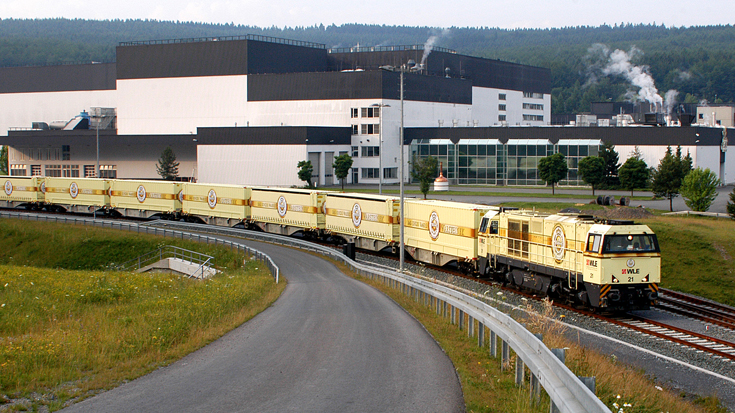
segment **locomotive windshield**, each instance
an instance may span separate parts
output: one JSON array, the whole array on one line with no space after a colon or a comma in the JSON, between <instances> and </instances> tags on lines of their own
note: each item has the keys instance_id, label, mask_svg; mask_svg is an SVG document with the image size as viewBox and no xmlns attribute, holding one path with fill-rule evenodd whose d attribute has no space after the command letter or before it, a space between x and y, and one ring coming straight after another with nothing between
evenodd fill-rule
<instances>
[{"instance_id":1,"label":"locomotive windshield","mask_svg":"<svg viewBox=\"0 0 735 413\"><path fill-rule=\"evenodd\" d=\"M629 253L652 252L660 252L656 236L652 234L625 234L623 235L605 235L602 252L605 253Z\"/></svg>"}]
</instances>

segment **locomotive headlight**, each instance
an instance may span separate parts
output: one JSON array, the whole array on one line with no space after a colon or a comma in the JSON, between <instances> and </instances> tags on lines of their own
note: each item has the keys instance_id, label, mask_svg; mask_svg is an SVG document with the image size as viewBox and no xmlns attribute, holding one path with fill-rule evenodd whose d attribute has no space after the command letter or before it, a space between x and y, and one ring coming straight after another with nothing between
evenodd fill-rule
<instances>
[{"instance_id":1,"label":"locomotive headlight","mask_svg":"<svg viewBox=\"0 0 735 413\"><path fill-rule=\"evenodd\" d=\"M648 282L649 276L651 274L647 274L642 280L641 282Z\"/></svg>"},{"instance_id":2,"label":"locomotive headlight","mask_svg":"<svg viewBox=\"0 0 735 413\"><path fill-rule=\"evenodd\" d=\"M618 283L620 282L613 274L612 277L612 283Z\"/></svg>"}]
</instances>

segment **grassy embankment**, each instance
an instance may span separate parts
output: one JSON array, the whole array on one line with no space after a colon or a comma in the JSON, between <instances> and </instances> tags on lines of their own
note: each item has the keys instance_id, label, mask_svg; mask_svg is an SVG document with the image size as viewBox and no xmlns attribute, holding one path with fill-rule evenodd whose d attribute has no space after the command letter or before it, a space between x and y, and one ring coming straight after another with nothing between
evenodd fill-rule
<instances>
[{"instance_id":1,"label":"grassy embankment","mask_svg":"<svg viewBox=\"0 0 735 413\"><path fill-rule=\"evenodd\" d=\"M22 221L0 220L0 398L0 404L35 393L43 396L12 408L36 408L43 404L52 410L61 408L67 400L88 396L101 389L106 389L149 372L207 344L249 319L272 303L285 287L285 283L275 285L268 270L256 260L243 263L244 256L221 247L110 230ZM103 270L112 262L120 263L157 248L161 244L175 245L212 255L216 266L224 272L206 281L192 280L169 274L137 274Z\"/></svg>"}]
</instances>

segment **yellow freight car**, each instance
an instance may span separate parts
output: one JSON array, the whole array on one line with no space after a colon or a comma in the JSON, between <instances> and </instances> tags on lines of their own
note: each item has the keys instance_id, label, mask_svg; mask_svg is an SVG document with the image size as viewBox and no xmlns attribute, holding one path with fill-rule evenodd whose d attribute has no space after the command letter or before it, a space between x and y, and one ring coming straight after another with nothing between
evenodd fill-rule
<instances>
[{"instance_id":1,"label":"yellow freight car","mask_svg":"<svg viewBox=\"0 0 735 413\"><path fill-rule=\"evenodd\" d=\"M25 207L29 209L42 207L46 199L43 191L45 191L45 180L41 177L0 176L0 182L3 186L3 190L0 193L0 206L7 208Z\"/></svg>"},{"instance_id":2,"label":"yellow freight car","mask_svg":"<svg viewBox=\"0 0 735 413\"><path fill-rule=\"evenodd\" d=\"M149 218L154 216L175 217L181 210L181 197L182 182L160 181L140 181L112 180L110 191L110 207L122 216L141 218Z\"/></svg>"},{"instance_id":3,"label":"yellow freight car","mask_svg":"<svg viewBox=\"0 0 735 413\"><path fill-rule=\"evenodd\" d=\"M394 251L399 241L399 233L400 199L394 197L378 195L347 193L335 193L327 194L326 207L326 229L334 236L343 238L347 242L354 242L356 247L369 250L380 251L389 247Z\"/></svg>"},{"instance_id":4,"label":"yellow freight car","mask_svg":"<svg viewBox=\"0 0 735 413\"><path fill-rule=\"evenodd\" d=\"M320 236L325 226L324 210L323 209L326 196L326 191L283 188L266 188L254 187L251 191L251 200L250 205L251 223L266 232L287 235L292 235L300 231L309 236Z\"/></svg>"},{"instance_id":5,"label":"yellow freight car","mask_svg":"<svg viewBox=\"0 0 735 413\"><path fill-rule=\"evenodd\" d=\"M193 218L211 225L230 226L245 222L250 218L250 208L251 188L238 185L183 183L182 214L189 219Z\"/></svg>"},{"instance_id":6,"label":"yellow freight car","mask_svg":"<svg viewBox=\"0 0 735 413\"><path fill-rule=\"evenodd\" d=\"M110 190L110 181L105 179L83 178L45 177L45 202L52 205L54 209L85 213L94 212L97 210L106 210L110 204L109 188Z\"/></svg>"},{"instance_id":7,"label":"yellow freight car","mask_svg":"<svg viewBox=\"0 0 735 413\"><path fill-rule=\"evenodd\" d=\"M477 267L478 247L478 232L482 218L490 210L500 211L499 207L434 200L408 200L404 206L405 220L404 239L407 252L416 260L436 265L442 266L455 261L459 267L471 272L475 272Z\"/></svg>"}]
</instances>

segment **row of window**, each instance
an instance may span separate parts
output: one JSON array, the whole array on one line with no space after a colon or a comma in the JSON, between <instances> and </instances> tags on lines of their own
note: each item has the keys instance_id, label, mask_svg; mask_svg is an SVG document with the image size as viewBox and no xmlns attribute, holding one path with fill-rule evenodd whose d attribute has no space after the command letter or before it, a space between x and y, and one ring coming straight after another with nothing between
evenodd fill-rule
<instances>
[{"instance_id":1,"label":"row of window","mask_svg":"<svg viewBox=\"0 0 735 413\"><path fill-rule=\"evenodd\" d=\"M11 152L11 161L30 161L37 160L35 161L46 160L61 160L63 161L70 160L70 145L62 145L62 148L21 148Z\"/></svg>"},{"instance_id":2,"label":"row of window","mask_svg":"<svg viewBox=\"0 0 735 413\"><path fill-rule=\"evenodd\" d=\"M365 179L379 179L379 168L361 168L361 177ZM391 168L383 168L384 174L384 179L396 179L397 175L398 167L393 167Z\"/></svg>"},{"instance_id":3,"label":"row of window","mask_svg":"<svg viewBox=\"0 0 735 413\"><path fill-rule=\"evenodd\" d=\"M380 133L380 124L363 124L361 125L352 125L352 134L355 135L361 134L364 135L372 135Z\"/></svg>"},{"instance_id":4,"label":"row of window","mask_svg":"<svg viewBox=\"0 0 735 413\"><path fill-rule=\"evenodd\" d=\"M542 115L536 115L528 114L524 114L523 116L523 120L526 121L542 121L544 120L544 116Z\"/></svg>"},{"instance_id":5,"label":"row of window","mask_svg":"<svg viewBox=\"0 0 735 413\"><path fill-rule=\"evenodd\" d=\"M63 164L50 164L45 166L39 165L30 165L30 176L63 177L72 177L70 178L80 177L80 169L79 165ZM113 179L117 178L116 165L101 165L100 176L102 178ZM28 169L26 165L11 164L10 172L11 176L28 176ZM93 178L96 176L95 169L95 165L83 165L84 178Z\"/></svg>"},{"instance_id":6,"label":"row of window","mask_svg":"<svg viewBox=\"0 0 735 413\"><path fill-rule=\"evenodd\" d=\"M524 92L523 95L524 98L528 98L543 99L543 95L542 93L528 92Z\"/></svg>"},{"instance_id":7,"label":"row of window","mask_svg":"<svg viewBox=\"0 0 735 413\"><path fill-rule=\"evenodd\" d=\"M351 108L351 118L356 118L360 117L365 118L380 118L380 107L365 107L363 108Z\"/></svg>"},{"instance_id":8,"label":"row of window","mask_svg":"<svg viewBox=\"0 0 735 413\"><path fill-rule=\"evenodd\" d=\"M543 104L525 103L523 103L523 109L538 110L543 110Z\"/></svg>"}]
</instances>

